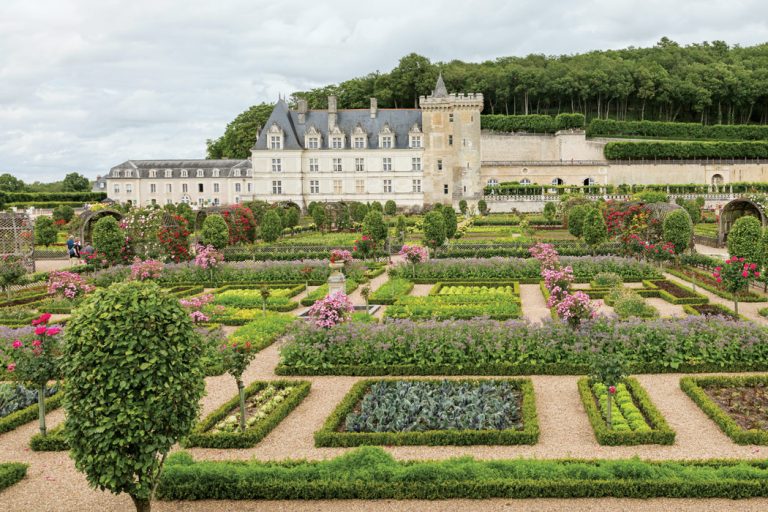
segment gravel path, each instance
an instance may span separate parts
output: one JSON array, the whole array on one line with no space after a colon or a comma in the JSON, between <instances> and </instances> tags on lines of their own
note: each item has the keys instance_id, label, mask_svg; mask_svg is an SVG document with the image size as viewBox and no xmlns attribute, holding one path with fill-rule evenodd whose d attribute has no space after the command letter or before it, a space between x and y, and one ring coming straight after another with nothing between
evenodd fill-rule
<instances>
[{"instance_id":1,"label":"gravel path","mask_svg":"<svg viewBox=\"0 0 768 512\"><path fill-rule=\"evenodd\" d=\"M430 291L434 286L433 284L415 284L412 290L409 295L414 296L428 296Z\"/></svg>"},{"instance_id":2,"label":"gravel path","mask_svg":"<svg viewBox=\"0 0 768 512\"><path fill-rule=\"evenodd\" d=\"M546 302L538 284L520 284L520 294L523 317L533 323L541 323L552 318L549 308L546 307Z\"/></svg>"},{"instance_id":3,"label":"gravel path","mask_svg":"<svg viewBox=\"0 0 768 512\"><path fill-rule=\"evenodd\" d=\"M683 318L688 316L681 305L672 304L661 298L646 298L645 300L647 304L653 307L659 312L662 317L666 317Z\"/></svg>"}]
</instances>

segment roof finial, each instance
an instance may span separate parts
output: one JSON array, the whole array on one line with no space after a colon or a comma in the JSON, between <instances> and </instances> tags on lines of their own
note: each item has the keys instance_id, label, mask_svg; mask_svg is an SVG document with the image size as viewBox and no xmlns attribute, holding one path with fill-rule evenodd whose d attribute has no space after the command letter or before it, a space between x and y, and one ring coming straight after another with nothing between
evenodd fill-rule
<instances>
[{"instance_id":1,"label":"roof finial","mask_svg":"<svg viewBox=\"0 0 768 512\"><path fill-rule=\"evenodd\" d=\"M442 74L440 71L432 96L438 98L443 97L447 97L448 93L445 84L443 80Z\"/></svg>"}]
</instances>

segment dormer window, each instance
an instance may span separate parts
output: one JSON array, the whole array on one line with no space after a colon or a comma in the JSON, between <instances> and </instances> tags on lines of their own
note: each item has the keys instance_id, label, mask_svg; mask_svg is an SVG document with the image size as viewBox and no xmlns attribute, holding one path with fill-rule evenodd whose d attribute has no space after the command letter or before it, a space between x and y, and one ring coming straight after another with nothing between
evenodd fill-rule
<instances>
[{"instance_id":1,"label":"dormer window","mask_svg":"<svg viewBox=\"0 0 768 512\"><path fill-rule=\"evenodd\" d=\"M346 147L345 135L337 125L332 128L329 133L329 148L334 149L342 149Z\"/></svg>"},{"instance_id":2,"label":"dormer window","mask_svg":"<svg viewBox=\"0 0 768 512\"><path fill-rule=\"evenodd\" d=\"M164 172L164 177L167 178L172 178L172 170L170 169L166 169Z\"/></svg>"},{"instance_id":3,"label":"dormer window","mask_svg":"<svg viewBox=\"0 0 768 512\"><path fill-rule=\"evenodd\" d=\"M365 149L367 146L367 134L360 123L354 129L352 133L352 144L355 149Z\"/></svg>"},{"instance_id":4,"label":"dormer window","mask_svg":"<svg viewBox=\"0 0 768 512\"><path fill-rule=\"evenodd\" d=\"M128 178L132 177L132 171L130 170L126 170L125 173L125 177Z\"/></svg>"},{"instance_id":5,"label":"dormer window","mask_svg":"<svg viewBox=\"0 0 768 512\"><path fill-rule=\"evenodd\" d=\"M308 140L308 148L311 149L319 149L319 137L309 137Z\"/></svg>"},{"instance_id":6,"label":"dormer window","mask_svg":"<svg viewBox=\"0 0 768 512\"><path fill-rule=\"evenodd\" d=\"M395 141L395 136L388 123L386 123L379 133L379 147L383 149L390 149L394 147Z\"/></svg>"},{"instance_id":7,"label":"dormer window","mask_svg":"<svg viewBox=\"0 0 768 512\"><path fill-rule=\"evenodd\" d=\"M283 130L274 122L268 131L268 148L274 150L279 150L283 148L283 143L284 135Z\"/></svg>"},{"instance_id":8,"label":"dormer window","mask_svg":"<svg viewBox=\"0 0 768 512\"><path fill-rule=\"evenodd\" d=\"M409 131L409 148L422 148L422 133L418 125L419 124L414 123Z\"/></svg>"},{"instance_id":9,"label":"dormer window","mask_svg":"<svg viewBox=\"0 0 768 512\"><path fill-rule=\"evenodd\" d=\"M151 169L148 174L150 178L156 178L157 176L157 170L153 169Z\"/></svg>"},{"instance_id":10,"label":"dormer window","mask_svg":"<svg viewBox=\"0 0 768 512\"><path fill-rule=\"evenodd\" d=\"M202 169L198 169L197 172L196 177L200 178L204 177L204 170Z\"/></svg>"},{"instance_id":11,"label":"dormer window","mask_svg":"<svg viewBox=\"0 0 768 512\"><path fill-rule=\"evenodd\" d=\"M410 147L413 148L421 148L422 146L422 139L421 135L411 135L410 138Z\"/></svg>"},{"instance_id":12,"label":"dormer window","mask_svg":"<svg viewBox=\"0 0 768 512\"><path fill-rule=\"evenodd\" d=\"M120 171L116 169L112 171L112 176L116 178L119 178L120 176Z\"/></svg>"},{"instance_id":13,"label":"dormer window","mask_svg":"<svg viewBox=\"0 0 768 512\"><path fill-rule=\"evenodd\" d=\"M184 178L188 177L188 171L186 169L182 169L180 173L180 175L183 179Z\"/></svg>"},{"instance_id":14,"label":"dormer window","mask_svg":"<svg viewBox=\"0 0 768 512\"><path fill-rule=\"evenodd\" d=\"M234 169L233 172L233 176L236 177L240 177L241 175L241 170L239 169Z\"/></svg>"},{"instance_id":15,"label":"dormer window","mask_svg":"<svg viewBox=\"0 0 768 512\"><path fill-rule=\"evenodd\" d=\"M342 149L343 147L343 138L339 136L335 136L331 138L332 144L331 148L336 149Z\"/></svg>"},{"instance_id":16,"label":"dormer window","mask_svg":"<svg viewBox=\"0 0 768 512\"><path fill-rule=\"evenodd\" d=\"M220 176L220 170L218 169L213 169L212 172L212 177L217 178Z\"/></svg>"},{"instance_id":17,"label":"dormer window","mask_svg":"<svg viewBox=\"0 0 768 512\"><path fill-rule=\"evenodd\" d=\"M305 140L304 144L307 149L320 149L322 146L322 137L321 133L316 126L312 125L308 129L305 133Z\"/></svg>"},{"instance_id":18,"label":"dormer window","mask_svg":"<svg viewBox=\"0 0 768 512\"><path fill-rule=\"evenodd\" d=\"M381 139L381 147L387 149L392 148L392 136L382 136Z\"/></svg>"},{"instance_id":19,"label":"dormer window","mask_svg":"<svg viewBox=\"0 0 768 512\"><path fill-rule=\"evenodd\" d=\"M366 146L365 141L366 143L366 138L362 136L356 136L354 139L354 148L357 149L364 149Z\"/></svg>"}]
</instances>

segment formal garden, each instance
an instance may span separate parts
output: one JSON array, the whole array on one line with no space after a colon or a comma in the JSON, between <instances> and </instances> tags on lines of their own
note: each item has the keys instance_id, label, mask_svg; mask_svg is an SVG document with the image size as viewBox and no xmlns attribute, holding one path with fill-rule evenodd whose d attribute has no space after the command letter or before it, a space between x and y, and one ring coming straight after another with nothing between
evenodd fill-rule
<instances>
[{"instance_id":1,"label":"formal garden","mask_svg":"<svg viewBox=\"0 0 768 512\"><path fill-rule=\"evenodd\" d=\"M9 250L0 269L0 486L3 499L18 504L66 502L68 508L190 510L207 500L289 500L482 498L768 498L768 472L761 446L768 444L768 235L756 216L736 218L726 238L729 253L724 259L698 254L693 239L702 218L713 215L693 202L676 205L662 194L645 194L623 202L566 195L539 214L456 211L446 205L417 212L400 211L395 204L313 204L305 214L291 204L240 205L201 212L155 208L114 209L82 221L36 222L54 244L80 230L93 250L63 270L29 273L24 255Z\"/></svg>"}]
</instances>

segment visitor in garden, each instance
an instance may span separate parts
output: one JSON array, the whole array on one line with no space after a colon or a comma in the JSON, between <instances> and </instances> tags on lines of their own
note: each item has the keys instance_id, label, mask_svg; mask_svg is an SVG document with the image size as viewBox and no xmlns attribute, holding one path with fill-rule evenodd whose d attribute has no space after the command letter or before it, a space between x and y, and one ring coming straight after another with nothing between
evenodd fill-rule
<instances>
[{"instance_id":1,"label":"visitor in garden","mask_svg":"<svg viewBox=\"0 0 768 512\"><path fill-rule=\"evenodd\" d=\"M68 238L66 243L67 245L68 254L70 259L70 265L74 264L73 263L73 259L76 258L75 248L75 242L74 238L71 234Z\"/></svg>"},{"instance_id":2,"label":"visitor in garden","mask_svg":"<svg viewBox=\"0 0 768 512\"><path fill-rule=\"evenodd\" d=\"M83 257L87 260L89 256L93 255L95 251L94 247L89 243L88 242L84 248L83 248L81 253Z\"/></svg>"},{"instance_id":3,"label":"visitor in garden","mask_svg":"<svg viewBox=\"0 0 768 512\"><path fill-rule=\"evenodd\" d=\"M78 263L81 263L80 259L81 257L82 246L81 242L79 238L76 238L73 247L75 257L78 261Z\"/></svg>"}]
</instances>

